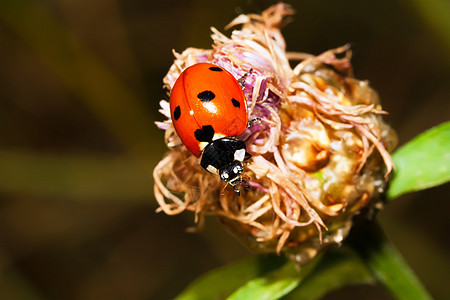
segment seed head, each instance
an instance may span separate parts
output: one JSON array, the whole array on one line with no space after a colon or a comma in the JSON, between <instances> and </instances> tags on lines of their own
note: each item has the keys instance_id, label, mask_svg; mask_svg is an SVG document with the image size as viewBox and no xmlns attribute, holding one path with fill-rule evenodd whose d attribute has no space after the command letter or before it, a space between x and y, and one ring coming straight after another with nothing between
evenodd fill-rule
<instances>
[{"instance_id":1,"label":"seed head","mask_svg":"<svg viewBox=\"0 0 450 300\"><path fill-rule=\"evenodd\" d=\"M154 170L155 194L161 210L170 215L181 213L186 210L195 212L195 220L202 226L204 215L216 215L229 230L254 252L283 252L303 265L326 245L340 243L348 233L354 216L378 203L376 199L384 190L388 177L394 166L389 152L396 146L396 134L382 119L383 112L376 92L366 82L352 78L351 53L348 45L327 51L317 56L303 53L286 53L284 40L279 29L294 12L288 5L281 3L268 8L260 15L241 15L231 22L227 27L241 26L240 30L233 30L230 39L212 27L213 49L188 48L180 54L174 52L175 60L164 80L164 84L170 91L182 70L196 63L211 62L231 72L237 80L247 73L243 89L248 105L249 119L261 119L237 137L246 142L248 152L252 155L243 173L252 189L242 189L240 198L230 188L223 189L224 184L220 178L204 171L196 158L184 146L173 128L167 101L161 101L161 113L168 118L162 122L157 122L157 126L165 131L165 141L170 150Z\"/></svg>"}]
</instances>

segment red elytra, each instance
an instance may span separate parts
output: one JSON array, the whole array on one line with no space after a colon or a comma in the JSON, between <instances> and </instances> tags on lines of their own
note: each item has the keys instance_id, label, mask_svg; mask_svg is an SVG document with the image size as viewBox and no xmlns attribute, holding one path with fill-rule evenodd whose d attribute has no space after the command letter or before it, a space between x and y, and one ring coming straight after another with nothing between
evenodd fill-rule
<instances>
[{"instance_id":1,"label":"red elytra","mask_svg":"<svg viewBox=\"0 0 450 300\"><path fill-rule=\"evenodd\" d=\"M223 137L229 137L237 135L241 133L246 129L248 122L248 118L247 105L244 94L240 85L233 75L223 68L213 64L207 63L200 63L189 67L182 72L172 88L170 99L170 108L172 120L175 129L182 141L192 154L199 158L207 143L203 143L198 134L205 126L212 126L215 134L213 140Z\"/></svg>"}]
</instances>

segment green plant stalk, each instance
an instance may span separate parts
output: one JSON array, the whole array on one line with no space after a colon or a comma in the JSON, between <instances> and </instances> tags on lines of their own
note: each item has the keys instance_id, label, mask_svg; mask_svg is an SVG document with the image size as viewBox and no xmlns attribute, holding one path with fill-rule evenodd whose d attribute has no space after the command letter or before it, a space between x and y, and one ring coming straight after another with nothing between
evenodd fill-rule
<instances>
[{"instance_id":1,"label":"green plant stalk","mask_svg":"<svg viewBox=\"0 0 450 300\"><path fill-rule=\"evenodd\" d=\"M319 254L308 264L302 267L300 270L295 262L290 261L280 268L249 281L230 296L227 300L238 300L251 299L266 300L279 299L294 290L302 281L316 266L321 260L323 255Z\"/></svg>"},{"instance_id":2,"label":"green plant stalk","mask_svg":"<svg viewBox=\"0 0 450 300\"><path fill-rule=\"evenodd\" d=\"M193 282L180 294L174 299L178 300L225 299L246 282L263 275L268 272L272 271L281 267L287 263L285 258L273 255L260 255L256 256L253 256L244 260L215 269L203 275Z\"/></svg>"},{"instance_id":3,"label":"green plant stalk","mask_svg":"<svg viewBox=\"0 0 450 300\"><path fill-rule=\"evenodd\" d=\"M347 247L339 247L341 248L331 249L325 253L323 258L305 279L299 284L295 290L283 298L285 300L310 300L319 299L331 291L342 287L346 285L355 284L374 284L375 280L370 272L360 259L355 255L354 251L350 251Z\"/></svg>"},{"instance_id":4,"label":"green plant stalk","mask_svg":"<svg viewBox=\"0 0 450 300\"><path fill-rule=\"evenodd\" d=\"M378 224L372 221L364 221L360 224L356 224L346 242L351 247L356 251L378 282L382 285L397 299L403 300L426 299L432 299L421 283L399 253L388 241Z\"/></svg>"}]
</instances>

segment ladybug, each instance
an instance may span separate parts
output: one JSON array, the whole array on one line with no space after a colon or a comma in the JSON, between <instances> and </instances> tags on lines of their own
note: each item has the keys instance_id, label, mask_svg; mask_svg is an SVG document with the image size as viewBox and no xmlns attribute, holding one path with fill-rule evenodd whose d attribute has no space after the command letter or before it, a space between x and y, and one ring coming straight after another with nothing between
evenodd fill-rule
<instances>
[{"instance_id":1,"label":"ladybug","mask_svg":"<svg viewBox=\"0 0 450 300\"><path fill-rule=\"evenodd\" d=\"M170 109L172 121L175 129L184 144L193 155L201 158L200 165L207 171L213 174L219 175L222 181L233 186L235 192L240 195L237 185L243 183L250 188L247 182L242 178L243 162L252 156L247 152L245 142L234 137L244 131L248 125L248 113L246 100L240 83L233 75L223 68L209 63L198 63L187 68L180 75L173 86L170 97Z\"/></svg>"}]
</instances>

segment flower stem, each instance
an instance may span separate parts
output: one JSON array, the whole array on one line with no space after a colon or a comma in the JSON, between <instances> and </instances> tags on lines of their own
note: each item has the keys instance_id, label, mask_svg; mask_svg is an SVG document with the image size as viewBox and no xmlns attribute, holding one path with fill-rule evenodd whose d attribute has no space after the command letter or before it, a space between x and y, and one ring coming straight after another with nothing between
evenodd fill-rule
<instances>
[{"instance_id":1,"label":"flower stem","mask_svg":"<svg viewBox=\"0 0 450 300\"><path fill-rule=\"evenodd\" d=\"M353 248L370 270L377 281L381 284L397 299L432 299L422 284L418 279L399 253L392 244L390 244L377 223L370 221L364 221L353 229L346 242Z\"/></svg>"}]
</instances>

